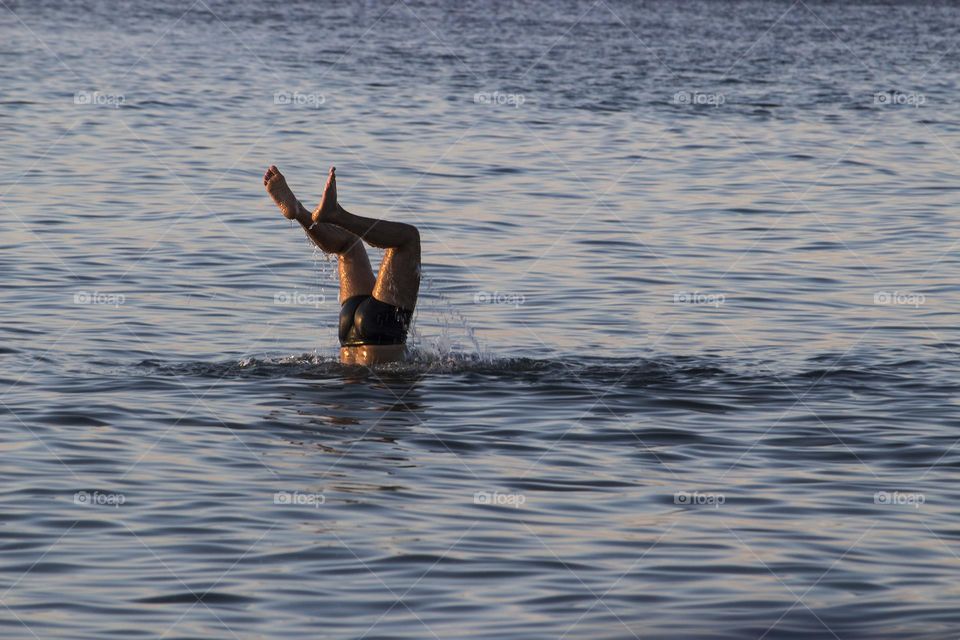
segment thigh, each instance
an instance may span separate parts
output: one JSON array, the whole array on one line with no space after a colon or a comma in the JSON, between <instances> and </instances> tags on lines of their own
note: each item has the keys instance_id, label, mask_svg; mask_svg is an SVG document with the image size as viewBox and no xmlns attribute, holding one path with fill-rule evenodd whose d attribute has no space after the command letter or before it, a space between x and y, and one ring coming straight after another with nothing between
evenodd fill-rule
<instances>
[{"instance_id":1,"label":"thigh","mask_svg":"<svg viewBox=\"0 0 960 640\"><path fill-rule=\"evenodd\" d=\"M365 247L361 242L357 242L346 251L338 255L338 269L340 286L339 299L341 303L347 299L359 295L372 295L376 281Z\"/></svg>"},{"instance_id":2,"label":"thigh","mask_svg":"<svg viewBox=\"0 0 960 640\"><path fill-rule=\"evenodd\" d=\"M412 244L396 248L390 248L385 251L383 260L373 290L373 296L380 301L408 310L414 310L416 303L419 289L421 264L419 243Z\"/></svg>"}]
</instances>

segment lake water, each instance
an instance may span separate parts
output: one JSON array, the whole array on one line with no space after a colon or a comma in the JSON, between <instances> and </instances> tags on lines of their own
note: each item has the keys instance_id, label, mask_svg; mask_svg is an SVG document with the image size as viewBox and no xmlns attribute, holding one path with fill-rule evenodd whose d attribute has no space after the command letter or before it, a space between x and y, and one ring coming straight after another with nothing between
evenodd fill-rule
<instances>
[{"instance_id":1,"label":"lake water","mask_svg":"<svg viewBox=\"0 0 960 640\"><path fill-rule=\"evenodd\" d=\"M512 638L956 638L960 632L959 313L960 7L951 3L691 2L304 2L0 2L0 309L0 479L0 631L4 638ZM272 206L260 177L273 162L309 208L316 204L328 165L337 165L341 202L355 213L412 222L423 232L424 280L415 322L415 362L368 370L336 363L336 269Z\"/></svg>"}]
</instances>

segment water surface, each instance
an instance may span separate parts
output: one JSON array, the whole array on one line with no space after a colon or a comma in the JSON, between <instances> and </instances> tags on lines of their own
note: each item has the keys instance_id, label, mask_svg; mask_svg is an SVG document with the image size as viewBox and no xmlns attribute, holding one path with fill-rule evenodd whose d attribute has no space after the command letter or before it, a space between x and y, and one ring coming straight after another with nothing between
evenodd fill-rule
<instances>
[{"instance_id":1,"label":"water surface","mask_svg":"<svg viewBox=\"0 0 960 640\"><path fill-rule=\"evenodd\" d=\"M8 2L0 8L0 246L0 445L6 454L0 492L0 626L8 638L955 638L958 632L958 310L958 8L951 3L687 2L380 3ZM342 202L355 212L416 223L423 235L425 278L415 323L414 362L369 370L336 364L336 266L279 215L262 190L260 175L277 163L308 207L316 203L328 165L337 164Z\"/></svg>"}]
</instances>

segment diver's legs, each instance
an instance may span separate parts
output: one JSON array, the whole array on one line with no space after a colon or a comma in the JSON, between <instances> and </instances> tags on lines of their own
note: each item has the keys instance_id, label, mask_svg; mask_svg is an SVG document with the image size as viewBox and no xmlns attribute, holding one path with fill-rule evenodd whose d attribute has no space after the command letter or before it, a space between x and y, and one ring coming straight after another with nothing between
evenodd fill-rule
<instances>
[{"instance_id":1,"label":"diver's legs","mask_svg":"<svg viewBox=\"0 0 960 640\"><path fill-rule=\"evenodd\" d=\"M374 297L386 303L410 310L415 308L419 288L421 259L420 234L416 227L408 224L362 217L348 212L337 203L335 169L331 168L321 203L311 217L320 224L329 223L351 232L373 246L386 249L373 291Z\"/></svg>"},{"instance_id":2,"label":"diver's legs","mask_svg":"<svg viewBox=\"0 0 960 640\"><path fill-rule=\"evenodd\" d=\"M287 184L284 177L275 166L271 166L264 175L264 186L285 217L297 220L313 243L325 252L337 255L340 286L339 298L341 302L354 295L371 295L376 281L365 247L359 237L343 228L327 223L312 223L310 212L301 204Z\"/></svg>"}]
</instances>

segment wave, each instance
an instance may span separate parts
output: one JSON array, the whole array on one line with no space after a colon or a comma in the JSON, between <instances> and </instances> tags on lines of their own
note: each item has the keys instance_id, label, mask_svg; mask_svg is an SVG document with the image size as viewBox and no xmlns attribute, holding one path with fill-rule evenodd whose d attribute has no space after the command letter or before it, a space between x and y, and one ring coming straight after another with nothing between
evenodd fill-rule
<instances>
[{"instance_id":1,"label":"wave","mask_svg":"<svg viewBox=\"0 0 960 640\"><path fill-rule=\"evenodd\" d=\"M285 378L322 379L460 377L468 380L491 379L535 383L562 383L593 388L659 386L701 388L746 387L799 393L815 386L858 390L888 386L931 386L937 389L954 388L956 363L937 362L929 359L881 357L875 354L872 359L832 354L811 355L802 365L791 368L779 362L714 355L679 356L548 358L482 356L474 353L415 351L407 361L367 367L341 364L335 357L316 353L241 358L237 360L169 362L150 360L140 361L135 367L148 375L209 378Z\"/></svg>"}]
</instances>

